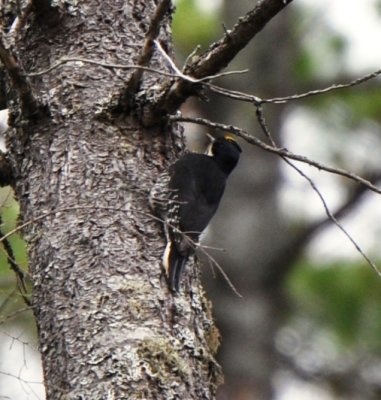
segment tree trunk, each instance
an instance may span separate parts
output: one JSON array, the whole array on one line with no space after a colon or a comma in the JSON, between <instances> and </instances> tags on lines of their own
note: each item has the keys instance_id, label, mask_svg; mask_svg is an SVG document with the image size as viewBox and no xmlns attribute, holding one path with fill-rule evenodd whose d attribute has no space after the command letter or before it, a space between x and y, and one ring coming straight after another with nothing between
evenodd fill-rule
<instances>
[{"instance_id":1,"label":"tree trunk","mask_svg":"<svg viewBox=\"0 0 381 400\"><path fill-rule=\"evenodd\" d=\"M33 307L37 323L48 399L213 399L221 372L212 355L218 345L218 335L211 318L210 308L199 287L199 275L193 262L189 262L183 285L187 288L175 297L169 292L161 268L161 258L164 246L163 234L160 223L152 216L148 204L148 195L157 174L167 168L179 150L180 133L178 128L157 123L144 128L141 116L145 116L158 86L165 79L159 74L145 73L134 110L127 115L112 115L104 111L111 105L112 97L122 90L133 70L104 67L93 63L79 61L65 64L30 79L34 92L46 105L45 116L26 119L21 113L14 93L12 129L7 138L10 158L16 181L15 190L20 201L23 222L30 222L24 230L29 246L30 267L33 283ZM26 72L44 71L64 57L76 57L117 64L132 64L137 62L152 15L156 8L155 1L149 0L71 2L62 0L54 2L61 13L57 24L51 27L37 11L29 14L17 38L15 51ZM160 40L165 48L171 48L170 15L162 22ZM166 69L163 58L157 54L149 65L162 71Z\"/></svg>"}]
</instances>

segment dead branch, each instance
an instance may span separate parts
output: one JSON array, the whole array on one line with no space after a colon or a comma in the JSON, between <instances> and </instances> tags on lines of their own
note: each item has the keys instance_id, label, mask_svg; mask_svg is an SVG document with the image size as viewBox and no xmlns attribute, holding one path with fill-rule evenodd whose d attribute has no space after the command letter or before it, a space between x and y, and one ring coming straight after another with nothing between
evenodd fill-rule
<instances>
[{"instance_id":1,"label":"dead branch","mask_svg":"<svg viewBox=\"0 0 381 400\"><path fill-rule=\"evenodd\" d=\"M255 7L244 16L239 18L232 30L226 31L224 36L218 41L212 44L206 52L198 57L196 61L185 68L184 73L194 78L199 79L216 74L229 64L237 54L241 50L248 44L253 37L265 27L268 22L293 0L262 0L257 3ZM164 89L164 93L158 103L159 109L168 113L174 113L188 97L196 94L200 86L178 78L170 87Z\"/></svg>"},{"instance_id":2,"label":"dead branch","mask_svg":"<svg viewBox=\"0 0 381 400\"><path fill-rule=\"evenodd\" d=\"M299 174L305 179L306 179L312 188L319 198L323 206L325 212L329 221L330 221L338 228L342 231L347 238L353 245L358 253L359 253L375 272L381 278L381 272L377 266L364 252L360 246L357 242L339 222L335 216L331 212L322 194L317 187L311 178L305 174L302 170L294 165L291 161L286 158L283 158L285 162L293 168Z\"/></svg>"},{"instance_id":3,"label":"dead branch","mask_svg":"<svg viewBox=\"0 0 381 400\"><path fill-rule=\"evenodd\" d=\"M266 99L262 99L262 103L273 103L277 104L282 103L286 103L292 100L298 100L304 98L322 94L341 89L345 89L361 84L377 77L381 74L381 69L375 71L358 78L346 83L334 84L328 87L322 89L312 90L304 93L283 97Z\"/></svg>"},{"instance_id":4,"label":"dead branch","mask_svg":"<svg viewBox=\"0 0 381 400\"><path fill-rule=\"evenodd\" d=\"M38 102L33 93L32 88L21 68L17 59L8 48L8 47L5 43L4 38L2 33L0 33L0 59L2 62L12 83L12 86L18 95L20 102L20 106L23 116L28 117L36 114L40 107Z\"/></svg>"},{"instance_id":5,"label":"dead branch","mask_svg":"<svg viewBox=\"0 0 381 400\"><path fill-rule=\"evenodd\" d=\"M223 131L233 133L243 139L247 142L261 148L266 151L284 157L307 164L321 170L345 177L357 182L365 186L369 189L376 193L381 194L381 189L378 188L366 179L346 170L338 168L331 167L316 161L312 160L305 156L295 154L285 148L275 147L266 143L242 129L235 126L215 122L202 118L176 116L178 115L172 115L169 119L174 122L182 122L193 123L206 126Z\"/></svg>"},{"instance_id":6,"label":"dead branch","mask_svg":"<svg viewBox=\"0 0 381 400\"><path fill-rule=\"evenodd\" d=\"M135 64L121 64L111 63L100 60L89 59L72 55L74 56L63 57L49 67L43 70L32 72L26 74L27 77L32 77L41 76L49 73L55 69L63 65L74 62L87 63L100 66L105 68L116 69L135 69L142 70L142 72L146 71L173 78L181 78L187 80L191 82L203 82L205 79L210 80L221 77L236 74L243 74L248 72L248 69L232 71L228 71L213 75L202 79L196 80L190 77L183 74L177 67L173 68L175 73L168 72L159 70L151 67L143 66ZM174 66L172 59L170 65Z\"/></svg>"},{"instance_id":7,"label":"dead branch","mask_svg":"<svg viewBox=\"0 0 381 400\"><path fill-rule=\"evenodd\" d=\"M11 269L15 273L18 290L27 306L31 306L31 302L27 296L27 289L25 284L26 278L29 274L21 268L14 258L13 250L9 241L6 239L2 241L4 249L5 254Z\"/></svg>"},{"instance_id":8,"label":"dead branch","mask_svg":"<svg viewBox=\"0 0 381 400\"><path fill-rule=\"evenodd\" d=\"M170 11L171 5L171 0L162 0L157 7L155 12L150 22L150 25L145 40L142 51L138 60L137 64L144 67L148 66L154 53L155 46L154 45L154 40L158 37L160 30L161 22L165 16ZM135 70L132 74L126 86L120 96L118 103L118 109L124 110L132 105L130 104L138 90L141 84L142 77L144 70L140 68Z\"/></svg>"},{"instance_id":9,"label":"dead branch","mask_svg":"<svg viewBox=\"0 0 381 400\"><path fill-rule=\"evenodd\" d=\"M205 85L212 91L229 98L245 102L250 102L257 106L258 105L267 103L278 104L284 104L292 101L323 94L336 90L349 88L364 83L381 75L381 69L375 71L362 76L345 83L333 84L327 87L320 89L311 90L303 93L282 97L263 99L252 94L242 92L223 88L209 83Z\"/></svg>"},{"instance_id":10,"label":"dead branch","mask_svg":"<svg viewBox=\"0 0 381 400\"><path fill-rule=\"evenodd\" d=\"M27 306L29 307L25 307L5 316L6 317L1 318L0 321L0 325L5 323L12 319L17 317L20 314L24 312L29 311L33 309L33 307Z\"/></svg>"},{"instance_id":11,"label":"dead branch","mask_svg":"<svg viewBox=\"0 0 381 400\"><path fill-rule=\"evenodd\" d=\"M204 82L225 76L235 74L239 74L246 73L249 71L248 69L236 71L229 71L216 74L209 76L203 78L197 79L185 74L177 67L175 63L164 50L159 41L154 40L155 45L164 58L168 63L171 67L175 73L177 77L181 78L186 81L194 83Z\"/></svg>"},{"instance_id":12,"label":"dead branch","mask_svg":"<svg viewBox=\"0 0 381 400\"><path fill-rule=\"evenodd\" d=\"M101 60L97 60L89 59L81 57L73 56L65 57L60 59L54 64L47 68L46 69L34 72L30 72L25 76L30 77L41 76L49 73L55 69L65 64L73 62L87 63L100 66L105 68L116 69L137 69L154 73L174 78L178 75L171 73L167 72L158 70L154 68L133 64L123 64L109 63Z\"/></svg>"},{"instance_id":13,"label":"dead branch","mask_svg":"<svg viewBox=\"0 0 381 400\"><path fill-rule=\"evenodd\" d=\"M282 159L301 176L308 182L312 189L317 195L322 204L328 220L332 222L337 228L339 228L353 245L357 251L371 267L376 273L381 278L381 272L374 262L366 255L359 245L348 232L339 222L335 216L331 212L322 194L312 179L293 163L285 156L281 156ZM272 136L270 131L267 125L261 106L257 106L256 110L256 114L258 122L261 128L265 135L269 140L272 146L276 148L278 147Z\"/></svg>"}]
</instances>

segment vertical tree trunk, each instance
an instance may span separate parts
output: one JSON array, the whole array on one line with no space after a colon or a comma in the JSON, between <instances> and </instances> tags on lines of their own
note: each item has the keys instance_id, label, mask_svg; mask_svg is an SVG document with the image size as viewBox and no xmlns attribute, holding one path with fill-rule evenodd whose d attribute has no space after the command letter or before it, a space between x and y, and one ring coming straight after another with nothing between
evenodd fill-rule
<instances>
[{"instance_id":1,"label":"vertical tree trunk","mask_svg":"<svg viewBox=\"0 0 381 400\"><path fill-rule=\"evenodd\" d=\"M145 73L143 84L137 96L141 101L129 115L112 115L105 113L113 95L121 91L132 71L78 61L64 64L48 72L31 78L32 88L46 105L47 112L44 117L25 119L16 104L13 108L13 128L8 137L11 164L16 178L16 192L21 204L23 222L32 221L24 230L29 244L30 268L34 285L33 305L37 323L48 399L212 399L219 379L219 368L212 356L219 338L211 319L210 308L200 291L198 274L192 262L188 264L184 285L188 288L178 296L171 295L163 278L160 263L164 245L160 223L152 217L148 204L148 193L157 174L167 167L178 149L173 143L179 140L179 130L158 124L145 128L140 117L145 115L157 88L164 79L158 74ZM156 5L153 0L92 0L77 2L63 1L55 2L62 15L55 26L44 25L44 14L30 13L17 41L17 54L27 72L41 71L53 65L63 57L76 57L118 64L132 64L137 62L148 26ZM170 49L169 15L162 24L160 40ZM162 59L157 55L150 65L163 71Z\"/></svg>"}]
</instances>

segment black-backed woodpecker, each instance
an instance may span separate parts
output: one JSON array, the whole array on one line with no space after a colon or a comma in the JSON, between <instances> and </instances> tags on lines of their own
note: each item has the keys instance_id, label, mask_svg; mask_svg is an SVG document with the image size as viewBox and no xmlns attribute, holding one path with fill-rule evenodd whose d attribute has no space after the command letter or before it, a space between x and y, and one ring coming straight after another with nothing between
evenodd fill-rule
<instances>
[{"instance_id":1,"label":"black-backed woodpecker","mask_svg":"<svg viewBox=\"0 0 381 400\"><path fill-rule=\"evenodd\" d=\"M242 150L238 144L230 134L215 139L208 135L212 140L206 154L188 153L184 155L170 167L166 183L166 195L158 194L158 189L151 191L151 204L163 220L166 235L167 243L163 258L163 263L167 276L170 289L174 292L179 292L180 279L187 260L197 246L200 235L205 229L216 212L225 189L227 178L237 164Z\"/></svg>"}]
</instances>

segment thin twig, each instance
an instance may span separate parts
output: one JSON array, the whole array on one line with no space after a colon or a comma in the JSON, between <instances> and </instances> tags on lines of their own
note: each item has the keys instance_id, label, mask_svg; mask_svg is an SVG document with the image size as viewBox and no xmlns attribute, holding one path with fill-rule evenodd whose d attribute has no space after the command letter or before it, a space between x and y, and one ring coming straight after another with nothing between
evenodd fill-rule
<instances>
[{"instance_id":1,"label":"thin twig","mask_svg":"<svg viewBox=\"0 0 381 400\"><path fill-rule=\"evenodd\" d=\"M11 268L15 274L18 289L26 304L29 306L31 305L30 300L26 297L27 293L27 289L25 283L25 276L28 276L29 274L21 268L14 258L13 250L8 240L7 239L2 241L4 248L0 249L5 253L5 255Z\"/></svg>"},{"instance_id":2,"label":"thin twig","mask_svg":"<svg viewBox=\"0 0 381 400\"><path fill-rule=\"evenodd\" d=\"M261 100L262 103L285 103L292 100L298 100L303 98L326 93L340 89L349 88L358 85L375 78L381 75L381 68L379 70L372 72L361 77L355 79L347 83L335 84L328 87L322 89L312 90L304 93L283 97L264 99Z\"/></svg>"},{"instance_id":3,"label":"thin twig","mask_svg":"<svg viewBox=\"0 0 381 400\"><path fill-rule=\"evenodd\" d=\"M286 158L283 158L285 162L289 165L296 171L305 179L307 180L311 187L315 192L318 196L324 208L326 214L329 220L333 222L336 227L340 229L353 245L357 251L371 267L375 271L379 278L381 276L381 272L377 266L364 252L359 245L339 222L331 212L323 196L311 178L308 176L299 168Z\"/></svg>"},{"instance_id":4,"label":"thin twig","mask_svg":"<svg viewBox=\"0 0 381 400\"><path fill-rule=\"evenodd\" d=\"M89 206L80 206L77 205L73 206L67 206L49 211L46 212L18 226L1 237L0 238L0 243L4 241L17 232L34 223L44 219L49 216L56 213L63 212L68 212L76 210L92 209L96 209L109 210L114 212L118 211L125 212L130 212L122 208L109 207ZM210 254L201 246L200 246L189 238L189 239L194 247L200 249L201 252L206 255L211 262L216 266L233 291L235 293L240 297L242 297L232 283L226 274ZM162 219L149 213L142 212L139 210L134 210L137 212L163 224L167 223Z\"/></svg>"},{"instance_id":5,"label":"thin twig","mask_svg":"<svg viewBox=\"0 0 381 400\"><path fill-rule=\"evenodd\" d=\"M263 0L257 2L253 9L240 18L230 31L218 41L211 44L207 50L202 54L190 65L185 69L184 74L192 77L196 79L202 79L211 76L213 76L227 66L244 47L250 42L252 38L264 28L268 22L292 1L268 0ZM191 96L197 94L198 90L198 86L192 86L192 82L178 79L163 90L163 96L159 99L157 107L163 112L170 113L175 112L186 99Z\"/></svg>"},{"instance_id":6,"label":"thin twig","mask_svg":"<svg viewBox=\"0 0 381 400\"><path fill-rule=\"evenodd\" d=\"M265 143L256 137L251 135L244 130L235 126L210 121L208 119L192 117L185 117L176 115L172 115L169 119L172 121L180 122L193 123L210 127L216 129L233 133L243 139L247 142L263 149L268 152L307 164L321 170L345 177L364 185L369 189L376 193L381 194L381 190L366 179L346 170L338 168L331 167L316 161L312 160L307 157L293 153L285 148L279 148Z\"/></svg>"},{"instance_id":7,"label":"thin twig","mask_svg":"<svg viewBox=\"0 0 381 400\"><path fill-rule=\"evenodd\" d=\"M217 269L221 274L229 286L232 290L239 298L243 298L242 294L238 292L238 291L226 273L223 269L215 259L215 258L210 255L203 247L204 246L198 246L199 251L200 251L206 256L213 266L215 266Z\"/></svg>"},{"instance_id":8,"label":"thin twig","mask_svg":"<svg viewBox=\"0 0 381 400\"><path fill-rule=\"evenodd\" d=\"M197 83L204 82L225 76L235 74L243 74L248 72L248 69L243 70L231 71L224 72L209 76L204 77L199 79L194 78L185 74L177 67L175 63L164 50L159 41L155 40L154 42L159 51L163 56L175 72L177 77L181 78L186 81L193 83Z\"/></svg>"},{"instance_id":9,"label":"thin twig","mask_svg":"<svg viewBox=\"0 0 381 400\"><path fill-rule=\"evenodd\" d=\"M78 62L87 63L100 66L105 68L118 69L137 69L149 72L154 73L173 78L182 78L192 82L202 82L204 79L196 80L191 77L184 75L176 66L175 73L163 71L150 67L143 66L135 64L124 64L110 63L100 60L87 59L82 57L71 56L69 57L64 57L60 59L55 63L46 69L34 72L30 72L25 75L28 77L33 77L40 76L44 75L65 64L73 62ZM228 71L223 73L214 75L215 76L206 77L205 80L209 80L229 75L246 73L249 71L246 69L244 70Z\"/></svg>"},{"instance_id":10,"label":"thin twig","mask_svg":"<svg viewBox=\"0 0 381 400\"><path fill-rule=\"evenodd\" d=\"M159 41L155 40L154 43L156 47L178 77L190 82L194 83L198 81L196 80L190 76L185 75L176 65L175 63L164 50L161 45Z\"/></svg>"},{"instance_id":11,"label":"thin twig","mask_svg":"<svg viewBox=\"0 0 381 400\"><path fill-rule=\"evenodd\" d=\"M6 376L14 378L26 384L36 384L43 385L43 382L41 381L33 381L22 378L20 375L15 375L7 372L1 371L0 370L0 374Z\"/></svg>"},{"instance_id":12,"label":"thin twig","mask_svg":"<svg viewBox=\"0 0 381 400\"><path fill-rule=\"evenodd\" d=\"M30 72L25 76L31 77L40 76L46 74L63 65L72 62L79 62L91 64L100 66L105 68L124 69L141 69L141 70L159 74L170 77L177 77L177 75L163 71L158 70L154 68L142 66L134 64L122 64L110 63L100 60L89 59L81 57L73 56L68 57L63 57L54 64L47 68L46 69L34 72Z\"/></svg>"},{"instance_id":13,"label":"thin twig","mask_svg":"<svg viewBox=\"0 0 381 400\"><path fill-rule=\"evenodd\" d=\"M323 196L311 178L308 176L299 168L286 157L282 155L282 159L305 179L307 180L311 187L315 192L318 196L324 208L326 214L329 220L341 230L354 246L358 252L365 260L377 274L381 278L381 272L376 265L364 252L358 244L346 230L338 221L336 217L332 214ZM273 147L278 147L272 136L266 122L261 106L257 106L257 111L256 113L258 122L262 130L266 136L270 141Z\"/></svg>"},{"instance_id":14,"label":"thin twig","mask_svg":"<svg viewBox=\"0 0 381 400\"><path fill-rule=\"evenodd\" d=\"M6 306L10 301L13 296L16 292L16 289L13 289L12 291L8 293L6 297L5 297L0 305L0 314L4 310Z\"/></svg>"},{"instance_id":15,"label":"thin twig","mask_svg":"<svg viewBox=\"0 0 381 400\"><path fill-rule=\"evenodd\" d=\"M212 91L216 93L236 100L253 103L254 105L258 105L263 103L263 99L257 96L238 91L233 90L220 87L209 83L204 86L206 86Z\"/></svg>"},{"instance_id":16,"label":"thin twig","mask_svg":"<svg viewBox=\"0 0 381 400\"><path fill-rule=\"evenodd\" d=\"M187 57L184 63L183 69L182 69L183 71L187 68L188 64L199 51L200 51L201 47L200 45L197 45L194 49Z\"/></svg>"},{"instance_id":17,"label":"thin twig","mask_svg":"<svg viewBox=\"0 0 381 400\"><path fill-rule=\"evenodd\" d=\"M284 104L288 102L327 93L336 90L349 88L361 84L377 77L381 74L381 69L380 69L346 83L334 84L326 88L313 90L299 94L290 95L290 96L281 97L265 99L259 97L251 94L224 88L211 84L205 84L211 91L236 100L253 103L255 105L270 103L273 104Z\"/></svg>"},{"instance_id":18,"label":"thin twig","mask_svg":"<svg viewBox=\"0 0 381 400\"><path fill-rule=\"evenodd\" d=\"M0 324L2 324L11 319L16 317L20 314L24 312L33 310L33 307L26 307L19 309L10 314L9 314L4 317L0 319Z\"/></svg>"}]
</instances>

